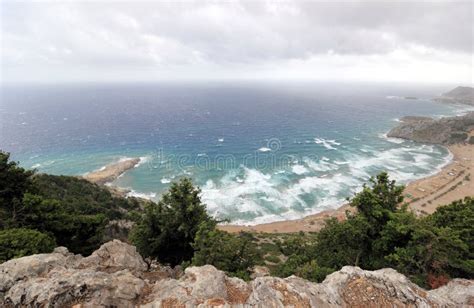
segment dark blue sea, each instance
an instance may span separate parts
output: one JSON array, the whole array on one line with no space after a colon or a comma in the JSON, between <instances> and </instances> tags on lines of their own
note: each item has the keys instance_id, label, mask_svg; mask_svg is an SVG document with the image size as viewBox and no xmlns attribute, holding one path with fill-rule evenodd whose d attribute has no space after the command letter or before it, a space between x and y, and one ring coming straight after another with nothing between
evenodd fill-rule
<instances>
[{"instance_id":1,"label":"dark blue sea","mask_svg":"<svg viewBox=\"0 0 474 308\"><path fill-rule=\"evenodd\" d=\"M0 148L8 152L25 167L52 174L80 175L128 157L142 157L141 164L121 176L112 184L132 190L130 194L155 199L175 180L184 176L190 177L202 188L202 197L211 213L221 218L228 218L237 223L258 223L299 217L337 206L360 189L369 177L385 169L395 179L405 183L435 172L450 160L450 153L442 147L386 138L385 134L404 115L444 116L466 112L465 107L435 103L430 98L451 89L452 85L351 84L262 82L193 83L14 85L2 86L0 108ZM404 99L408 95L419 99Z\"/></svg>"}]
</instances>

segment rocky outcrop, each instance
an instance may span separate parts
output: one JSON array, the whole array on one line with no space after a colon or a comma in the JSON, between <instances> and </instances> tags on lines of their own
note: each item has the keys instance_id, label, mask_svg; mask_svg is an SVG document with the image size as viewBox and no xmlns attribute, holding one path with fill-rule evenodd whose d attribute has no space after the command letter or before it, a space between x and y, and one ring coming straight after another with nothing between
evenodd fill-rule
<instances>
[{"instance_id":1,"label":"rocky outcrop","mask_svg":"<svg viewBox=\"0 0 474 308\"><path fill-rule=\"evenodd\" d=\"M140 163L141 159L139 158L127 158L115 163L110 164L98 170L85 174L83 177L87 180L93 183L100 184L105 184L113 181L116 179L126 171L135 167Z\"/></svg>"},{"instance_id":2,"label":"rocky outcrop","mask_svg":"<svg viewBox=\"0 0 474 308\"><path fill-rule=\"evenodd\" d=\"M457 279L436 290L426 291L413 284L404 276L391 269L384 269L376 271L364 271L357 267L347 266L327 277L323 283L315 283L293 276L285 279L266 276L256 278L250 282L230 277L210 265L187 268L181 277L175 275L171 269L157 266L148 266L133 246L115 240L105 244L90 256L85 258L68 252L66 248L58 248L53 253L34 255L8 261L0 265L0 307L11 307L154 307L342 307L354 306L363 307L428 307L432 306L447 307L458 307L474 305L474 281Z\"/></svg>"},{"instance_id":3,"label":"rocky outcrop","mask_svg":"<svg viewBox=\"0 0 474 308\"><path fill-rule=\"evenodd\" d=\"M474 88L470 87L464 87L460 86L448 92L443 94L439 97L434 98L434 100L441 102L450 103L465 104L474 106Z\"/></svg>"},{"instance_id":4,"label":"rocky outcrop","mask_svg":"<svg viewBox=\"0 0 474 308\"><path fill-rule=\"evenodd\" d=\"M474 129L474 112L472 112L463 116L453 117L448 117L439 119L435 119L424 117L405 117L401 119L401 123L387 134L388 137L392 137L412 140L418 142L449 145L456 143L467 142L469 137L469 132Z\"/></svg>"}]
</instances>

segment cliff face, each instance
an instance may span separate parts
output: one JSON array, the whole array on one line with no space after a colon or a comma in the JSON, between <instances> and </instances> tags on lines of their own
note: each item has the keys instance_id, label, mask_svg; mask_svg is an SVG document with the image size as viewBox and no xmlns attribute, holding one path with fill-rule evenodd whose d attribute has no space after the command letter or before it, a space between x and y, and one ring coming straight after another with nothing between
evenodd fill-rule
<instances>
[{"instance_id":1,"label":"cliff face","mask_svg":"<svg viewBox=\"0 0 474 308\"><path fill-rule=\"evenodd\" d=\"M448 92L443 94L439 97L437 97L434 99L441 102L452 103L457 103L461 104L474 105L474 88L470 87L462 87L460 86Z\"/></svg>"},{"instance_id":2,"label":"cliff face","mask_svg":"<svg viewBox=\"0 0 474 308\"><path fill-rule=\"evenodd\" d=\"M343 306L376 307L427 307L432 306L455 307L474 305L474 281L455 279L445 286L436 290L426 291L413 284L404 276L391 269L384 269L376 271L364 271L357 267L346 266L339 271L329 275L323 283L317 284L293 276L285 279L270 277L259 277L248 283L236 278L231 278L212 266L194 267L187 268L183 275L168 268L156 266L150 269L133 246L115 240L105 244L90 256L85 258L68 252L65 248L57 248L53 253L35 255L11 260L0 265L0 307L101 307L106 306L129 307L214 307L218 306L235 307L339 307Z\"/></svg>"},{"instance_id":3,"label":"cliff face","mask_svg":"<svg viewBox=\"0 0 474 308\"><path fill-rule=\"evenodd\" d=\"M438 144L443 144L447 145L457 143L468 141L468 135L470 131L474 129L474 111L468 114L463 116L435 119L423 117L405 117L401 119L401 123L387 134L388 137L393 137L412 140L418 142Z\"/></svg>"}]
</instances>

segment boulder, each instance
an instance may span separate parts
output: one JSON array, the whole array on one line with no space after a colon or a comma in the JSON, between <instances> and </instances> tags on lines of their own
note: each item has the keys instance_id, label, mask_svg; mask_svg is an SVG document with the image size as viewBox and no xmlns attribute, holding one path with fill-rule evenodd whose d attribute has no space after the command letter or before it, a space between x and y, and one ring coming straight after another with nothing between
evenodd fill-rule
<instances>
[{"instance_id":1,"label":"boulder","mask_svg":"<svg viewBox=\"0 0 474 308\"><path fill-rule=\"evenodd\" d=\"M134 247L125 243L115 240L103 245L89 257L71 254L64 248L59 248L50 254L40 254L11 260L0 265L0 307L147 307L151 308L160 307L351 307L463 307L474 305L474 280L454 279L445 286L435 290L427 291L410 282L408 278L392 269L383 269L375 271L366 271L357 267L347 266L329 276L321 283L314 283L295 276L280 278L268 276L258 277L248 283L238 278L229 277L223 272L210 265L186 268L183 275L174 275L175 270L152 263L149 268Z\"/></svg>"},{"instance_id":2,"label":"boulder","mask_svg":"<svg viewBox=\"0 0 474 308\"><path fill-rule=\"evenodd\" d=\"M118 240L112 240L102 245L99 249L95 251L88 257L84 258L78 263L77 267L93 269L103 271L116 271L126 269L130 270L132 272L141 272L146 271L148 267L139 253L137 252L136 247L122 242Z\"/></svg>"}]
</instances>

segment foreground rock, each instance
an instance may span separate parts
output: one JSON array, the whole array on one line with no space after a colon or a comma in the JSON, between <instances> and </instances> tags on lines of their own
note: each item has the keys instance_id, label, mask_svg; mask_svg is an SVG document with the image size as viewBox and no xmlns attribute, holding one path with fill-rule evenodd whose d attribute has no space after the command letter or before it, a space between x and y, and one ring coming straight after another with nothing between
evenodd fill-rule
<instances>
[{"instance_id":1,"label":"foreground rock","mask_svg":"<svg viewBox=\"0 0 474 308\"><path fill-rule=\"evenodd\" d=\"M112 164L108 165L103 168L96 171L91 172L85 175L84 174L84 178L89 181L98 184L103 184L111 182L117 178L122 174L128 170L133 168L140 163L141 158L128 158Z\"/></svg>"},{"instance_id":2,"label":"foreground rock","mask_svg":"<svg viewBox=\"0 0 474 308\"><path fill-rule=\"evenodd\" d=\"M11 260L0 265L0 307L7 307L138 307L206 307L227 306L244 307L338 307L342 306L377 307L427 307L431 306L454 307L474 305L474 281L455 279L445 286L436 290L426 291L413 284L404 276L391 269L384 269L376 271L364 271L357 267L346 266L339 271L329 275L323 283L316 284L294 276L284 279L272 277L259 277L248 283L236 278L227 277L224 272L220 271L209 265L187 268L181 278L177 279L171 269L154 266L150 270L133 246L115 240L105 244L90 256L85 258L68 252L66 248L57 248L52 254L40 254Z\"/></svg>"},{"instance_id":3,"label":"foreground rock","mask_svg":"<svg viewBox=\"0 0 474 308\"><path fill-rule=\"evenodd\" d=\"M474 88L470 87L464 87L460 86L448 92L443 94L439 97L436 97L434 100L447 103L452 103L472 105L474 106Z\"/></svg>"},{"instance_id":4,"label":"foreground rock","mask_svg":"<svg viewBox=\"0 0 474 308\"><path fill-rule=\"evenodd\" d=\"M409 116L401 119L401 123L387 134L388 137L392 137L412 140L418 142L449 145L452 144L465 142L469 142L469 132L474 129L474 111L463 116L453 117L449 117L438 119L434 119L426 117L415 117Z\"/></svg>"}]
</instances>

